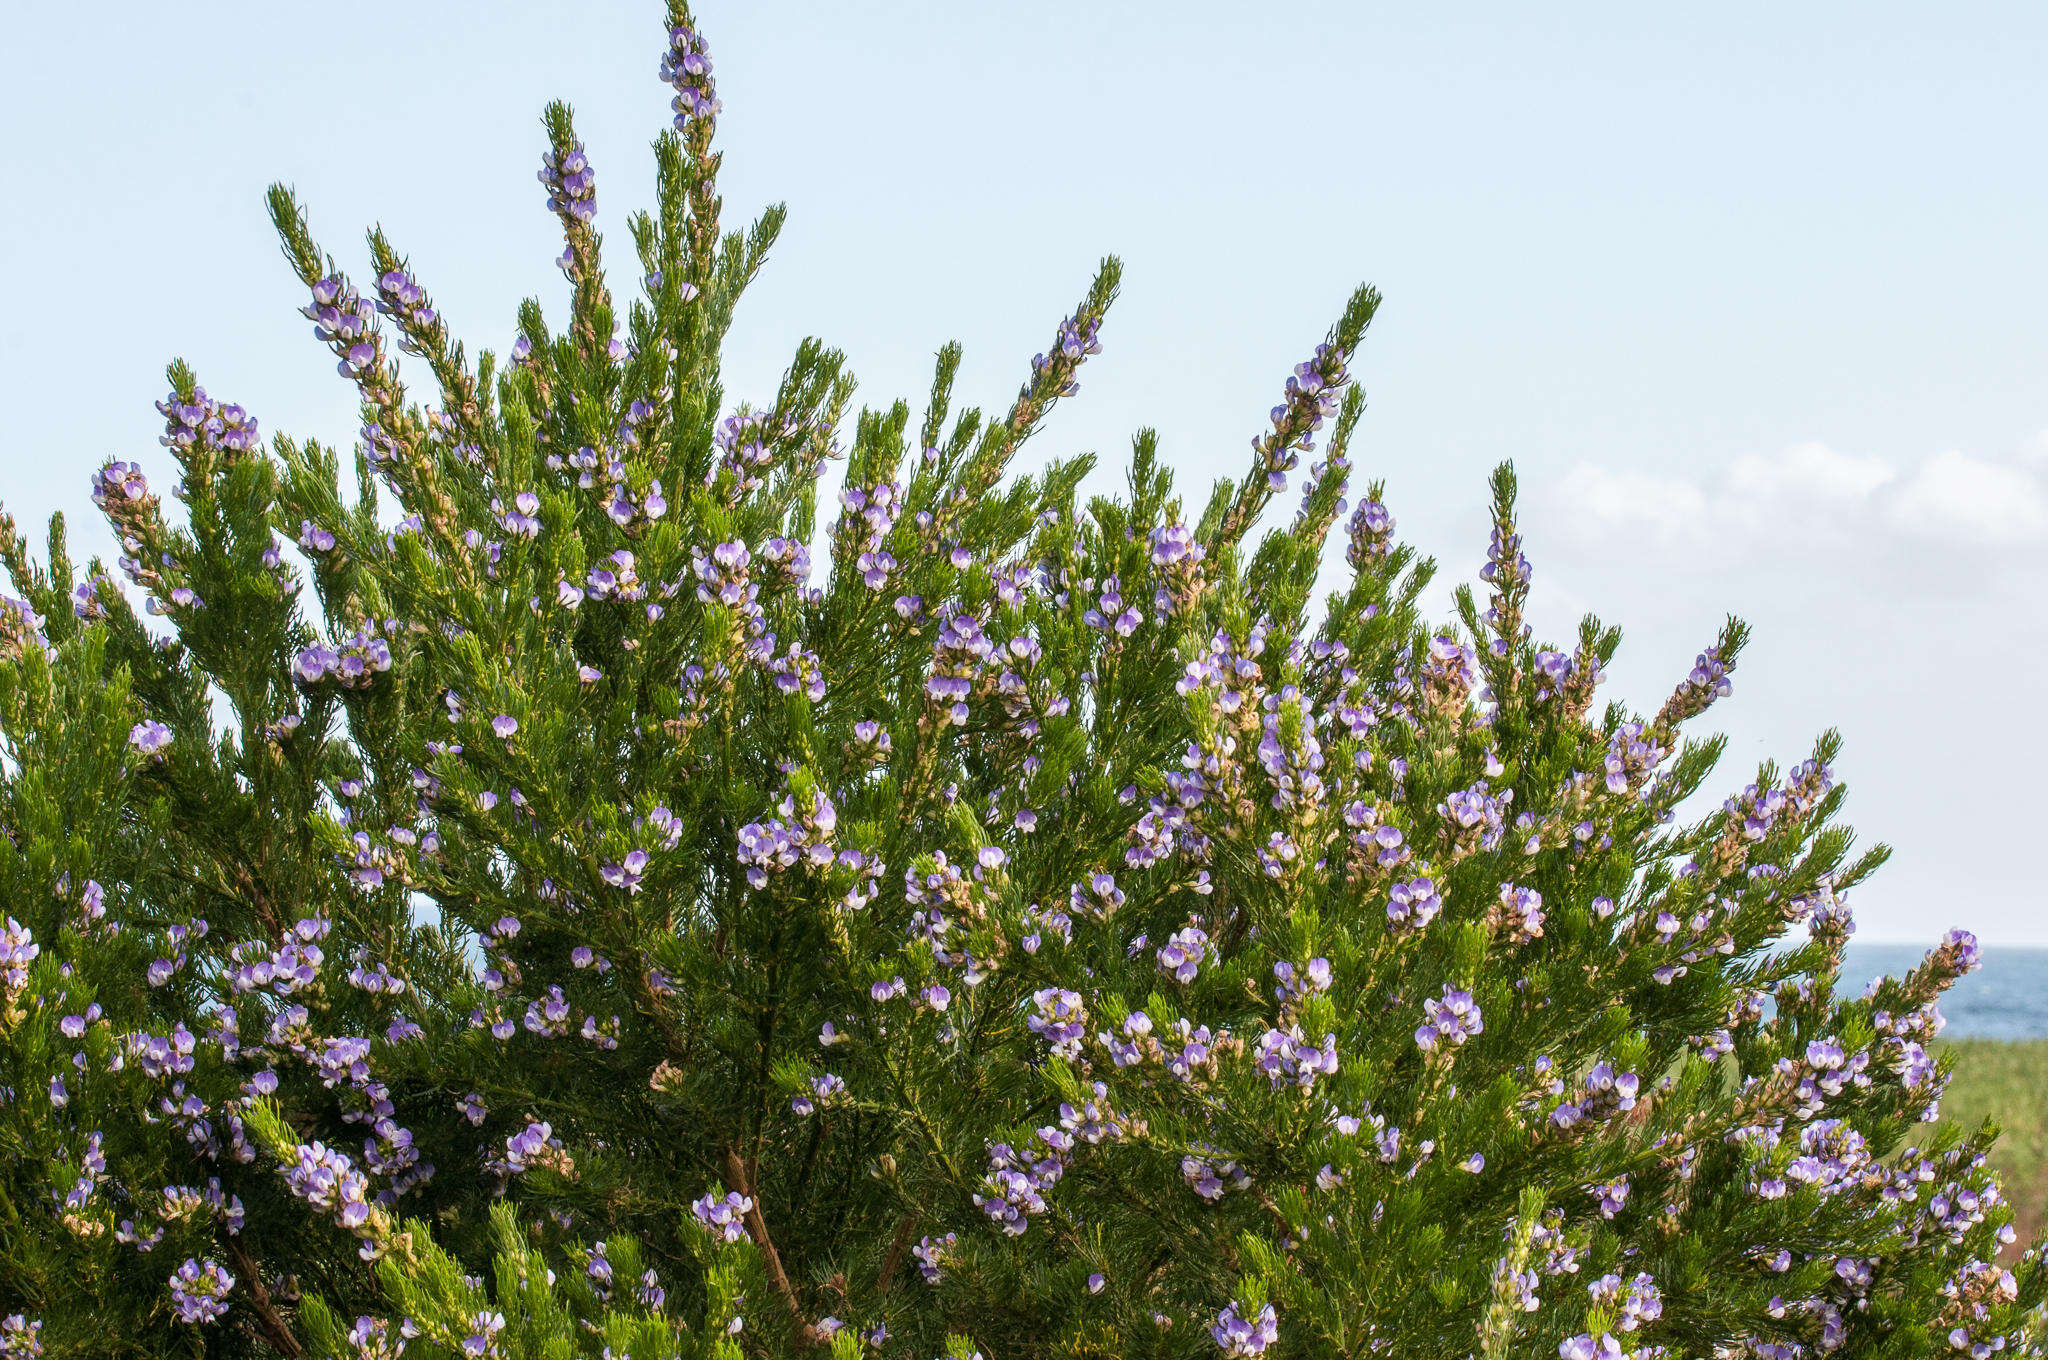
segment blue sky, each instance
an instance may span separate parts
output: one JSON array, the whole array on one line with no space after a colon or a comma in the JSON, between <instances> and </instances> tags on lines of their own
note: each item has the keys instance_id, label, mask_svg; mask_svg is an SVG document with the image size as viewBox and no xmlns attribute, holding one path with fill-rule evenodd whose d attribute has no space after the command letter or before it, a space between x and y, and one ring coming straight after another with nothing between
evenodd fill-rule
<instances>
[{"instance_id":1,"label":"blue sky","mask_svg":"<svg viewBox=\"0 0 2048 1360\"><path fill-rule=\"evenodd\" d=\"M2048 263L2038 130L2048 125L2048 9L2030 5L1406 6L1271 7L1191 3L713 4L699 10L721 81L727 220L785 200L791 222L737 324L727 364L733 398L767 395L799 337L815 333L848 352L868 403L921 394L936 347L962 340L966 391L1003 403L1105 252L1124 256L1127 284L1082 388L1040 435L1039 454L1094 448L1116 465L1135 427L1155 425L1187 488L1236 474L1289 368L1317 342L1357 280L1377 283L1387 300L1355 367L1372 403L1356 447L1362 476L1384 476L1401 531L1462 580L1484 559L1483 477L1503 457L1521 470L1539 627L1561 636L1587 607L1629 630L1609 690L1652 707L1732 610L1757 628L1725 715L1730 792L1760 759L1798 760L1825 726L1844 730L1850 819L1898 852L1853 899L1867 939L1927 940L1960 923L1992 942L2048 943L2048 905L2036 864L2048 730L2037 700L2048 659ZM623 253L625 215L648 199L651 139L666 115L654 2L556 3L142 4L32 7L12 20L0 174L16 190L0 231L11 273L0 328L0 498L25 521L62 509L97 550L85 478L107 456L160 461L152 403L173 354L275 431L350 441L354 400L293 309L300 299L262 217L266 183L295 183L324 245L360 272L363 227L381 221L470 344L506 345L520 297L563 309L554 227L535 179L544 101L569 99L599 172L600 225Z\"/></svg>"}]
</instances>

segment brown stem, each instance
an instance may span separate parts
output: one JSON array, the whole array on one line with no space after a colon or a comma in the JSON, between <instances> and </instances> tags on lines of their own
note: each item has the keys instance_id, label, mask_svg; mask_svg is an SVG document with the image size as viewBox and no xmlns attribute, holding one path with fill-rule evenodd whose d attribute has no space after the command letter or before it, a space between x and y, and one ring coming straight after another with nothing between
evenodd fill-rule
<instances>
[{"instance_id":1,"label":"brown stem","mask_svg":"<svg viewBox=\"0 0 2048 1360\"><path fill-rule=\"evenodd\" d=\"M903 1254L907 1247L915 1227L916 1219L914 1213L906 1212L899 1221L877 1281L876 1290L877 1294L886 1294L890 1289Z\"/></svg>"},{"instance_id":2,"label":"brown stem","mask_svg":"<svg viewBox=\"0 0 2048 1360\"><path fill-rule=\"evenodd\" d=\"M247 864L237 861L230 866L238 884L247 895L259 918L273 935L282 933L282 923L264 891Z\"/></svg>"},{"instance_id":3,"label":"brown stem","mask_svg":"<svg viewBox=\"0 0 2048 1360\"><path fill-rule=\"evenodd\" d=\"M262 1280L259 1264L251 1255L238 1236L229 1236L226 1243L238 1269L248 1285L250 1297L261 1329L267 1341L283 1357L300 1357L304 1349L275 1309L268 1291Z\"/></svg>"},{"instance_id":4,"label":"brown stem","mask_svg":"<svg viewBox=\"0 0 2048 1360\"><path fill-rule=\"evenodd\" d=\"M761 1211L759 1201L737 1149L729 1145L724 1151L725 1172L730 1188L747 1197L750 1203L745 1219L751 1234L763 1254L771 1283L789 1307L799 1343L808 1346L822 1345L825 1339L806 1318L804 1309L783 1267Z\"/></svg>"}]
</instances>

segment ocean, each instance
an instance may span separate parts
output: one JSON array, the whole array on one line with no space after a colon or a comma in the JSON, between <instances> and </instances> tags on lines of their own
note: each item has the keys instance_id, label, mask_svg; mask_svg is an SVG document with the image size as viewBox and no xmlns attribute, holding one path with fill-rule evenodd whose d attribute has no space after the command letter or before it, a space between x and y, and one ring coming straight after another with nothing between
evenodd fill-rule
<instances>
[{"instance_id":1,"label":"ocean","mask_svg":"<svg viewBox=\"0 0 2048 1360\"><path fill-rule=\"evenodd\" d=\"M1938 1004L1947 1022L1943 1038L2048 1039L2048 948L1984 946L1980 969L1956 982ZM1859 995L1873 977L1906 973L1926 956L1927 945L1851 943L1846 947L1839 991L1848 996Z\"/></svg>"}]
</instances>

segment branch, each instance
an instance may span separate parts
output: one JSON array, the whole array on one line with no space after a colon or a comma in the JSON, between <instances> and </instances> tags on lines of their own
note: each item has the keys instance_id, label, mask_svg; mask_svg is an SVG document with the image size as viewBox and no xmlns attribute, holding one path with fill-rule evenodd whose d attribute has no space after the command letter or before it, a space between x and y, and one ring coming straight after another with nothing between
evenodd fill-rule
<instances>
[{"instance_id":1,"label":"branch","mask_svg":"<svg viewBox=\"0 0 2048 1360\"><path fill-rule=\"evenodd\" d=\"M745 1167L736 1148L729 1146L724 1151L725 1172L730 1187L748 1198L751 1207L746 1212L747 1227L764 1256L770 1281L789 1307L799 1343L808 1346L824 1345L824 1338L806 1318L805 1311L783 1267L761 1211L758 1194L747 1176Z\"/></svg>"},{"instance_id":2,"label":"branch","mask_svg":"<svg viewBox=\"0 0 2048 1360\"><path fill-rule=\"evenodd\" d=\"M284 1357L300 1357L304 1349L275 1309L268 1291L261 1278L259 1265L249 1252L238 1236L228 1236L227 1245L238 1269L248 1284L253 1307L263 1334L273 1348Z\"/></svg>"},{"instance_id":3,"label":"branch","mask_svg":"<svg viewBox=\"0 0 2048 1360\"><path fill-rule=\"evenodd\" d=\"M900 1219L883 1264L876 1286L877 1295L886 1294L890 1289L903 1254L907 1247L916 1222L915 1213L907 1212Z\"/></svg>"}]
</instances>

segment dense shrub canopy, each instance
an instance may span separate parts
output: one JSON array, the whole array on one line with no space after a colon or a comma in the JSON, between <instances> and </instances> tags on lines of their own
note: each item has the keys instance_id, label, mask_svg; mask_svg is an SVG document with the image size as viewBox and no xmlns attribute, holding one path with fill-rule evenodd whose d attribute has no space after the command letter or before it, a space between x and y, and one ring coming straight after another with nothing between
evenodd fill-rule
<instances>
[{"instance_id":1,"label":"dense shrub canopy","mask_svg":"<svg viewBox=\"0 0 2048 1360\"><path fill-rule=\"evenodd\" d=\"M1594 619L1558 645L1532 638L1512 472L1496 472L1487 563L1441 627L1417 607L1433 568L1397 542L1377 483L1348 504L1356 354L1379 298L1364 288L1287 382L1242 481L1184 503L1148 431L1135 438L1125 496L1082 497L1087 457L1010 465L1095 352L1119 272L1108 260L1005 410L955 412L950 345L925 406L855 411L840 354L809 341L764 401L727 403L719 343L783 216L722 226L712 68L686 8L673 0L662 73L676 88L675 125L654 144L660 209L628 223L637 262L630 304L601 270L595 173L563 106L548 109L542 183L565 236L566 320L526 302L512 353L468 357L395 246L373 230L365 284L320 252L288 190L270 202L311 326L363 400L354 454L278 436L171 365L162 466L109 462L92 485L124 556L75 578L59 524L39 565L7 522L0 550L21 599L0 603L0 969L0 1355L667 1356L1485 1356L2038 1354L2039 1253L1998 1262L2011 1216L1982 1161L1991 1134L1917 1133L1944 1086L1936 998L1976 957L1959 931L1908 976L1835 1001L1848 889L1880 863L1836 823L1835 737L1716 804L1696 802L1722 749L1684 728L1729 690L1744 631L1732 621L1653 715L1595 702L1619 632ZM1335 593L1310 599L1331 536L1349 565ZM1255 535L1296 474L1299 508Z\"/></svg>"}]
</instances>

